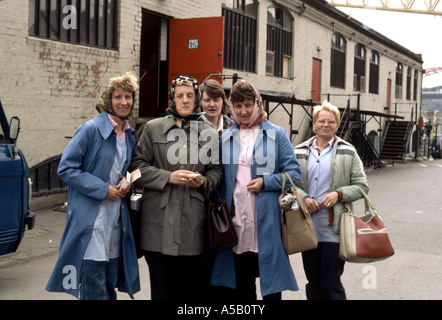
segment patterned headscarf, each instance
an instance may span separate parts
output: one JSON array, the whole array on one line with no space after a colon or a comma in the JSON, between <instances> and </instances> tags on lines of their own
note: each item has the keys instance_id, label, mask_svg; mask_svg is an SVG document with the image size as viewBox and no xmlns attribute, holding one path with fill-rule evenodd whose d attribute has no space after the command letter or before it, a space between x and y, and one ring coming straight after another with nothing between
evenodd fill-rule
<instances>
[{"instance_id":1,"label":"patterned headscarf","mask_svg":"<svg viewBox=\"0 0 442 320\"><path fill-rule=\"evenodd\" d=\"M169 108L173 110L172 111L176 113L176 106L174 98L174 95L175 87L184 85L185 86L190 86L194 88L195 92L195 107L193 112L198 112L199 111L200 94L201 96L198 80L190 76L184 75L179 75L173 79L169 87L168 92L169 104L168 102Z\"/></svg>"},{"instance_id":2,"label":"patterned headscarf","mask_svg":"<svg viewBox=\"0 0 442 320\"><path fill-rule=\"evenodd\" d=\"M182 127L184 128L189 120L198 120L203 113L199 111L201 110L199 105L201 93L200 90L198 80L190 76L184 75L177 75L172 81L169 87L168 92L168 96L169 100L168 105L169 106L166 112L169 115L173 115L174 117L182 120ZM186 117L183 117L177 112L174 98L175 86L189 86L194 88L195 92L195 102L194 109L192 113Z\"/></svg>"},{"instance_id":3,"label":"patterned headscarf","mask_svg":"<svg viewBox=\"0 0 442 320\"><path fill-rule=\"evenodd\" d=\"M245 80L240 80L234 84L234 85L231 89L228 103L230 112L230 116L234 122L242 128L246 129L258 125L263 121L267 120L267 113L265 112L261 95L259 93L251 83ZM254 90L256 98L255 101L255 107L249 122L247 125L242 125L239 120L234 110L233 104L231 100L231 96L234 91L239 84L250 86Z\"/></svg>"}]
</instances>

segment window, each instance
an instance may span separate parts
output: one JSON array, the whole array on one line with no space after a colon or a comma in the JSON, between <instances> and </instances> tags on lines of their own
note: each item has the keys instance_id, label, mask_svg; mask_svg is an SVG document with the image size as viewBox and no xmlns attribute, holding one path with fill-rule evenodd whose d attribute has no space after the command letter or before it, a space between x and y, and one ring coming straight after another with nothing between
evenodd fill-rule
<instances>
[{"instance_id":1,"label":"window","mask_svg":"<svg viewBox=\"0 0 442 320\"><path fill-rule=\"evenodd\" d=\"M407 100L411 100L411 77L412 71L411 67L408 67L407 70L406 88L406 98Z\"/></svg>"},{"instance_id":2,"label":"window","mask_svg":"<svg viewBox=\"0 0 442 320\"><path fill-rule=\"evenodd\" d=\"M372 49L370 57L369 84L369 93L378 94L379 92L379 53L373 50Z\"/></svg>"},{"instance_id":3,"label":"window","mask_svg":"<svg viewBox=\"0 0 442 320\"><path fill-rule=\"evenodd\" d=\"M338 33L332 34L331 45L331 61L330 84L331 86L345 89L345 74L346 52L346 41L344 37Z\"/></svg>"},{"instance_id":4,"label":"window","mask_svg":"<svg viewBox=\"0 0 442 320\"><path fill-rule=\"evenodd\" d=\"M256 47L257 25L257 16L258 6L256 0L223 0L222 14L225 18L224 43L224 67L241 71L255 72L256 68Z\"/></svg>"},{"instance_id":5,"label":"window","mask_svg":"<svg viewBox=\"0 0 442 320\"><path fill-rule=\"evenodd\" d=\"M29 0L29 35L53 40L110 49L117 49L116 33L117 19L117 0Z\"/></svg>"},{"instance_id":6,"label":"window","mask_svg":"<svg viewBox=\"0 0 442 320\"><path fill-rule=\"evenodd\" d=\"M266 75L273 75L274 73L274 64L275 66L274 59L274 52L270 51L267 51L266 54Z\"/></svg>"},{"instance_id":7,"label":"window","mask_svg":"<svg viewBox=\"0 0 442 320\"><path fill-rule=\"evenodd\" d=\"M366 49L363 45L359 43L355 45L354 69L354 77L353 90L358 91L365 92L365 75L366 53Z\"/></svg>"},{"instance_id":8,"label":"window","mask_svg":"<svg viewBox=\"0 0 442 320\"><path fill-rule=\"evenodd\" d=\"M292 31L293 19L291 15L285 10L275 6L270 6L267 11L267 43L266 47L267 53L267 62L273 61L273 66L266 69L266 75L273 75L279 77L285 77L289 78L292 77Z\"/></svg>"},{"instance_id":9,"label":"window","mask_svg":"<svg viewBox=\"0 0 442 320\"><path fill-rule=\"evenodd\" d=\"M401 63L397 63L396 71L395 88L395 97L398 98L402 98L402 74L403 66Z\"/></svg>"}]
</instances>

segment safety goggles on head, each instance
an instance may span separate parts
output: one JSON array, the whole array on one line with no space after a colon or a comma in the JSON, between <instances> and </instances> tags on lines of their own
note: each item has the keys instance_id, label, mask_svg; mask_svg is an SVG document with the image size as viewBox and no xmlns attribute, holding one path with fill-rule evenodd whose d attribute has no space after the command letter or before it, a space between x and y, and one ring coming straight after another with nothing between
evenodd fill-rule
<instances>
[{"instance_id":1,"label":"safety goggles on head","mask_svg":"<svg viewBox=\"0 0 442 320\"><path fill-rule=\"evenodd\" d=\"M190 77L184 76L179 76L174 79L173 79L171 84L174 86L182 86L180 85L193 86L196 90L198 87L198 81L195 79Z\"/></svg>"}]
</instances>

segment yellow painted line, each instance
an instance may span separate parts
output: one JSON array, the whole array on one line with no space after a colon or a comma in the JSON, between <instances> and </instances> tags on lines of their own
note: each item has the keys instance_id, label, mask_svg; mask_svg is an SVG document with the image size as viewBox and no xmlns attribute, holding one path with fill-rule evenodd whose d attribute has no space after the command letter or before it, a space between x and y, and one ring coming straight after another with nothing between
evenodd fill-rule
<instances>
[{"instance_id":1,"label":"yellow painted line","mask_svg":"<svg viewBox=\"0 0 442 320\"><path fill-rule=\"evenodd\" d=\"M436 166L441 167L442 167L442 165L439 164Z\"/></svg>"},{"instance_id":2,"label":"yellow painted line","mask_svg":"<svg viewBox=\"0 0 442 320\"><path fill-rule=\"evenodd\" d=\"M427 167L427 165L422 164L418 164L422 167Z\"/></svg>"}]
</instances>

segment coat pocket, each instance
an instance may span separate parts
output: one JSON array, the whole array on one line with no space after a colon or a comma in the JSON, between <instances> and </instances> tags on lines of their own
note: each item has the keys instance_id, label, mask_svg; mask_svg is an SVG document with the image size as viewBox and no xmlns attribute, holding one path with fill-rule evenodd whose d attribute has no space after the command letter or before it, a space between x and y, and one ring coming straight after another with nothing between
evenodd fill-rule
<instances>
[{"instance_id":1,"label":"coat pocket","mask_svg":"<svg viewBox=\"0 0 442 320\"><path fill-rule=\"evenodd\" d=\"M164 191L149 191L144 192L142 203L142 216L141 223L142 225L157 226L163 226L164 208L160 208L161 201Z\"/></svg>"},{"instance_id":2,"label":"coat pocket","mask_svg":"<svg viewBox=\"0 0 442 320\"><path fill-rule=\"evenodd\" d=\"M191 212L189 212L189 217L190 227L193 229L200 229L204 227L206 222L205 211L205 199L203 195L195 189L191 188L190 193L190 202Z\"/></svg>"}]
</instances>

